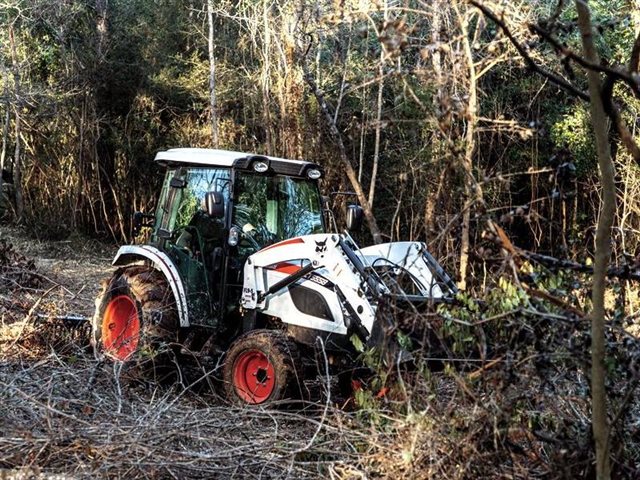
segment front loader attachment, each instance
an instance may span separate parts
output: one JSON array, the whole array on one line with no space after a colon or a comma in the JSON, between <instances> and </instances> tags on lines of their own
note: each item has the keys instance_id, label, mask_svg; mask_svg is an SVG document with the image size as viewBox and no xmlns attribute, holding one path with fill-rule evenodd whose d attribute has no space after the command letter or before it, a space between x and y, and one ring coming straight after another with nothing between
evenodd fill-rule
<instances>
[{"instance_id":1,"label":"front loader attachment","mask_svg":"<svg viewBox=\"0 0 640 480\"><path fill-rule=\"evenodd\" d=\"M367 342L367 347L376 349L381 355L387 364L407 361L419 356L426 358L445 358L449 356L448 349L441 337L443 320L436 310L439 304L452 301L448 299L438 299L415 296L410 297L389 294L383 296L379 299L374 326Z\"/></svg>"},{"instance_id":2,"label":"front loader attachment","mask_svg":"<svg viewBox=\"0 0 640 480\"><path fill-rule=\"evenodd\" d=\"M449 357L448 350L441 337L443 322L436 309L439 304L453 302L457 291L456 285L444 270L428 252L424 243L418 242L395 242L363 248L358 253L368 267L385 285L386 293L379 295L376 300L376 316L367 345L381 351L386 362L411 359L418 354L424 357L436 358Z\"/></svg>"}]
</instances>

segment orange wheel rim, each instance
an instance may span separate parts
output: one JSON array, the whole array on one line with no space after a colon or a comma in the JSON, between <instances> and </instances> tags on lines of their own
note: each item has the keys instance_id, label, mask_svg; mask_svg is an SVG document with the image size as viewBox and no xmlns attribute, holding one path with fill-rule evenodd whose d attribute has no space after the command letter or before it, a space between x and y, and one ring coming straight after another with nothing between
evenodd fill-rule
<instances>
[{"instance_id":1,"label":"orange wheel rim","mask_svg":"<svg viewBox=\"0 0 640 480\"><path fill-rule=\"evenodd\" d=\"M123 361L127 360L137 349L140 333L140 322L136 305L134 301L127 295L120 295L110 300L105 310L102 325L102 344L107 354L118 360Z\"/></svg>"},{"instance_id":2,"label":"orange wheel rim","mask_svg":"<svg viewBox=\"0 0 640 480\"><path fill-rule=\"evenodd\" d=\"M265 402L271 395L275 387L275 371L273 366L266 355L262 352L257 350L250 350L242 353L237 359L234 364L233 371L233 378L234 388L238 397L248 404L259 404Z\"/></svg>"}]
</instances>

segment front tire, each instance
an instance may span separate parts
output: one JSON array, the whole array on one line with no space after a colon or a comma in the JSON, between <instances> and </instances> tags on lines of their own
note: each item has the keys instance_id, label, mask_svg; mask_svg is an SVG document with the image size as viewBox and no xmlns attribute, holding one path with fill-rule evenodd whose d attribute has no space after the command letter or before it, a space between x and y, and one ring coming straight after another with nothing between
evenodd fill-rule
<instances>
[{"instance_id":1,"label":"front tire","mask_svg":"<svg viewBox=\"0 0 640 480\"><path fill-rule=\"evenodd\" d=\"M92 343L95 349L113 360L124 361L147 359L153 360L160 352L168 350L167 345L176 341L178 319L175 300L169 286L161 273L151 268L142 266L131 266L117 270L111 278L104 281L102 291L96 300L96 309L92 324Z\"/></svg>"},{"instance_id":2,"label":"front tire","mask_svg":"<svg viewBox=\"0 0 640 480\"><path fill-rule=\"evenodd\" d=\"M296 344L287 337L283 332L272 330L254 330L243 335L234 342L227 353L223 371L223 375L227 397L232 403L243 405L252 405L273 403L295 396L297 386L301 384L297 367L300 363L299 353Z\"/></svg>"}]
</instances>

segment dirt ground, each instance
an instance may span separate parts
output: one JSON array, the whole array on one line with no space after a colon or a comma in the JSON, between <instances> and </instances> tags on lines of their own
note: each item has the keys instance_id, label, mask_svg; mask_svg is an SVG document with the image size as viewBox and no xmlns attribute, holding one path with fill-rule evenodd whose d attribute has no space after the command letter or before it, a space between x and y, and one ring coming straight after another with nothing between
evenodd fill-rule
<instances>
[{"instance_id":1,"label":"dirt ground","mask_svg":"<svg viewBox=\"0 0 640 480\"><path fill-rule=\"evenodd\" d=\"M51 309L60 310L59 314L91 315L94 307L93 301L98 290L100 280L108 276L112 270L111 261L118 248L85 238L77 237L63 241L48 242L30 238L18 229L0 225L0 239L13 246L13 250L35 263L33 273L36 277L26 285L5 285L5 289L0 289L0 304L6 308L17 304L22 307L30 305L39 300L41 310ZM4 314L9 316L11 309Z\"/></svg>"},{"instance_id":2,"label":"dirt ground","mask_svg":"<svg viewBox=\"0 0 640 480\"><path fill-rule=\"evenodd\" d=\"M351 422L350 415L335 408L331 402L310 405L302 409L240 409L232 407L210 390L180 385L160 387L151 382L129 381L119 365L99 361L87 346L88 331L80 329L75 334L50 326L44 316L91 316L100 279L111 274L110 262L116 249L86 238L76 237L67 241L47 242L30 239L18 230L0 226L0 247L4 247L4 268L0 254L0 478L325 478L348 478L365 473L357 466L358 452L370 441L367 434L344 428ZM202 376L215 375L215 371L205 371Z\"/></svg>"}]
</instances>

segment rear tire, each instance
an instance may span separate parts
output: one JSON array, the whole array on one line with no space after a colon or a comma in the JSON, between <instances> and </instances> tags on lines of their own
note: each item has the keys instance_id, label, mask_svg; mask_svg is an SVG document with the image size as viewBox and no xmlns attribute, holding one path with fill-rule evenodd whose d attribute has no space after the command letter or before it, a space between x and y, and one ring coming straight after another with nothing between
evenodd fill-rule
<instances>
[{"instance_id":1,"label":"rear tire","mask_svg":"<svg viewBox=\"0 0 640 480\"><path fill-rule=\"evenodd\" d=\"M254 330L239 337L231 346L227 353L223 369L223 376L227 398L233 403L240 405L252 405L273 403L295 396L302 383L297 368L300 363L300 358L297 345L282 332L273 330Z\"/></svg>"},{"instance_id":2,"label":"rear tire","mask_svg":"<svg viewBox=\"0 0 640 480\"><path fill-rule=\"evenodd\" d=\"M163 353L170 353L169 344L175 343L177 335L178 319L175 300L172 292L163 275L152 268L141 266L131 266L117 270L111 278L104 281L102 291L95 301L96 309L92 322L92 343L96 351L116 361L131 362L141 365L156 365L160 360Z\"/></svg>"}]
</instances>

